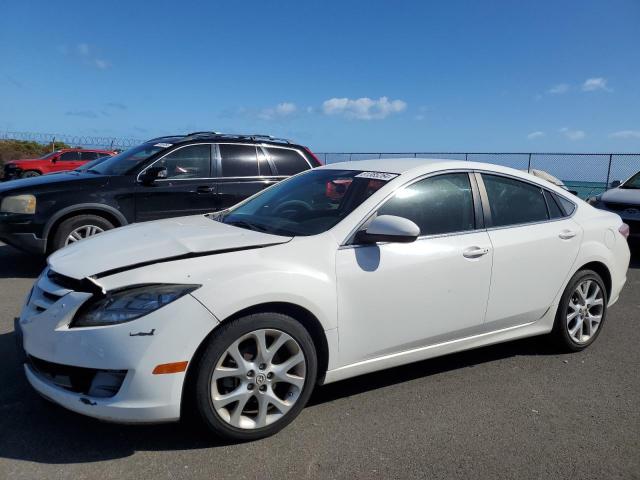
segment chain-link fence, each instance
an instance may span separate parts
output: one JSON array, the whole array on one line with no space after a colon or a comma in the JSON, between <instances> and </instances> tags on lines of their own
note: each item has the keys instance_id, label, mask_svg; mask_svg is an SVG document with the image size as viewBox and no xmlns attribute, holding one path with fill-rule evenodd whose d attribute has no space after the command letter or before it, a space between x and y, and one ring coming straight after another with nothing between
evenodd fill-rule
<instances>
[{"instance_id":1,"label":"chain-link fence","mask_svg":"<svg viewBox=\"0 0 640 480\"><path fill-rule=\"evenodd\" d=\"M501 152L489 153L454 152L323 152L315 154L326 163L377 158L403 158L407 157L424 158L440 158L484 162L497 164L523 170L534 169L543 170L562 180L570 189L575 191L582 197L600 193L610 186L613 181L624 180L640 170L640 153L632 154L600 153L509 153ZM134 138L46 133L7 131L0 133L0 139L28 140L46 144L53 142L63 142L69 145L76 146L116 149L125 149L139 144L144 141Z\"/></svg>"},{"instance_id":2,"label":"chain-link fence","mask_svg":"<svg viewBox=\"0 0 640 480\"><path fill-rule=\"evenodd\" d=\"M435 158L472 161L491 163L510 167L522 170L543 170L562 180L569 189L577 192L579 196L584 198L600 193L605 190L616 180L623 181L640 170L640 154L591 153L511 153L499 152L493 153L449 152L321 152L315 154L327 164L339 162L381 158Z\"/></svg>"}]
</instances>

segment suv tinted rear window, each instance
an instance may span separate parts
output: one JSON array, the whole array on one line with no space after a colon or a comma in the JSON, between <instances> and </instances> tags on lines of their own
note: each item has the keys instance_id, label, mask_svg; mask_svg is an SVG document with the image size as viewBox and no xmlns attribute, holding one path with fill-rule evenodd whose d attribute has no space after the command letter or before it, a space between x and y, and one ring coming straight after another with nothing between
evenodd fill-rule
<instances>
[{"instance_id":1,"label":"suv tinted rear window","mask_svg":"<svg viewBox=\"0 0 640 480\"><path fill-rule=\"evenodd\" d=\"M542 189L531 184L510 178L494 175L482 174L490 205L492 226L501 226L514 225L548 220L547 208Z\"/></svg>"},{"instance_id":2,"label":"suv tinted rear window","mask_svg":"<svg viewBox=\"0 0 640 480\"><path fill-rule=\"evenodd\" d=\"M250 145L220 144L222 176L227 177L236 177L259 176L256 148L257 147Z\"/></svg>"},{"instance_id":3,"label":"suv tinted rear window","mask_svg":"<svg viewBox=\"0 0 640 480\"><path fill-rule=\"evenodd\" d=\"M311 168L308 163L302 155L296 150L281 148L271 148L267 147L266 150L274 163L277 170L278 175L293 175L309 169Z\"/></svg>"}]
</instances>

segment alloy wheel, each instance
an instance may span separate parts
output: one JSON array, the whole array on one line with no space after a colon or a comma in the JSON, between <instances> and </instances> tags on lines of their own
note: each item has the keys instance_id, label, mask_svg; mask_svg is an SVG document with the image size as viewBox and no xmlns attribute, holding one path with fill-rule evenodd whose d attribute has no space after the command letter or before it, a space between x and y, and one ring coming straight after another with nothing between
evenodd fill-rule
<instances>
[{"instance_id":1,"label":"alloy wheel","mask_svg":"<svg viewBox=\"0 0 640 480\"><path fill-rule=\"evenodd\" d=\"M65 242L65 246L79 241L86 238L93 236L104 231L102 228L94 225L84 225L71 231L67 237Z\"/></svg>"},{"instance_id":2,"label":"alloy wheel","mask_svg":"<svg viewBox=\"0 0 640 480\"><path fill-rule=\"evenodd\" d=\"M579 344L585 344L593 337L599 328L601 323L604 310L604 296L601 287L593 280L587 279L578 284L570 298L568 305L566 319L567 328L569 335L573 341Z\"/></svg>"},{"instance_id":3,"label":"alloy wheel","mask_svg":"<svg viewBox=\"0 0 640 480\"><path fill-rule=\"evenodd\" d=\"M220 358L211 376L211 401L216 412L224 421L234 427L242 429L258 429L269 425L284 417L297 401L304 387L306 372L306 359L298 342L287 333L273 329L260 329L245 334L230 345Z\"/></svg>"}]
</instances>

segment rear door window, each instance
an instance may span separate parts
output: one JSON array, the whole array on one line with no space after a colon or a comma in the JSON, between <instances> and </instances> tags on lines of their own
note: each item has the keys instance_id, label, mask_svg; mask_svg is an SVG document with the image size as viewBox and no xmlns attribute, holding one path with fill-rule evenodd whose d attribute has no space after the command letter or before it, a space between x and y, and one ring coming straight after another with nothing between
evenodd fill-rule
<instances>
[{"instance_id":1,"label":"rear door window","mask_svg":"<svg viewBox=\"0 0 640 480\"><path fill-rule=\"evenodd\" d=\"M220 144L219 146L221 158L221 162L222 176L227 177L248 177L259 176L258 163L256 147L252 145Z\"/></svg>"},{"instance_id":2,"label":"rear door window","mask_svg":"<svg viewBox=\"0 0 640 480\"><path fill-rule=\"evenodd\" d=\"M548 220L547 206L543 194L543 189L532 184L506 177L496 175L482 174L482 178L485 186L490 206L492 225L496 227L537 222Z\"/></svg>"},{"instance_id":3,"label":"rear door window","mask_svg":"<svg viewBox=\"0 0 640 480\"><path fill-rule=\"evenodd\" d=\"M59 160L62 161L78 161L79 159L79 152L75 151L71 152L64 152L60 155Z\"/></svg>"},{"instance_id":4,"label":"rear door window","mask_svg":"<svg viewBox=\"0 0 640 480\"><path fill-rule=\"evenodd\" d=\"M544 192L545 200L546 198L550 218L553 219L561 218L565 216L563 211L562 211L552 193L546 190Z\"/></svg>"},{"instance_id":5,"label":"rear door window","mask_svg":"<svg viewBox=\"0 0 640 480\"><path fill-rule=\"evenodd\" d=\"M298 150L284 148L266 147L267 152L274 163L277 170L278 175L287 176L293 175L312 168Z\"/></svg>"},{"instance_id":6,"label":"rear door window","mask_svg":"<svg viewBox=\"0 0 640 480\"><path fill-rule=\"evenodd\" d=\"M84 152L80 152L80 160L85 161L89 161L94 160L100 156L97 152L90 152L82 151Z\"/></svg>"}]
</instances>

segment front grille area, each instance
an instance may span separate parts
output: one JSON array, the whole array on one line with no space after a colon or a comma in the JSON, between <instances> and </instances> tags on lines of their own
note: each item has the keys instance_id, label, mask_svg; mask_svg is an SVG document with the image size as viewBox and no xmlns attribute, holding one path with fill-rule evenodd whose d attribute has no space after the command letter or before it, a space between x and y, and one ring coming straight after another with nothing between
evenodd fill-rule
<instances>
[{"instance_id":1,"label":"front grille area","mask_svg":"<svg viewBox=\"0 0 640 480\"><path fill-rule=\"evenodd\" d=\"M72 291L91 293L97 293L101 290L96 285L86 279L80 280L65 276L52 270L48 270L47 277L50 281L64 289Z\"/></svg>"},{"instance_id":2,"label":"front grille area","mask_svg":"<svg viewBox=\"0 0 640 480\"><path fill-rule=\"evenodd\" d=\"M47 381L57 386L72 392L100 398L107 398L112 397L117 394L121 387L127 372L126 370L102 370L86 368L64 365L46 361L32 356L28 356L28 363L32 370Z\"/></svg>"}]
</instances>

